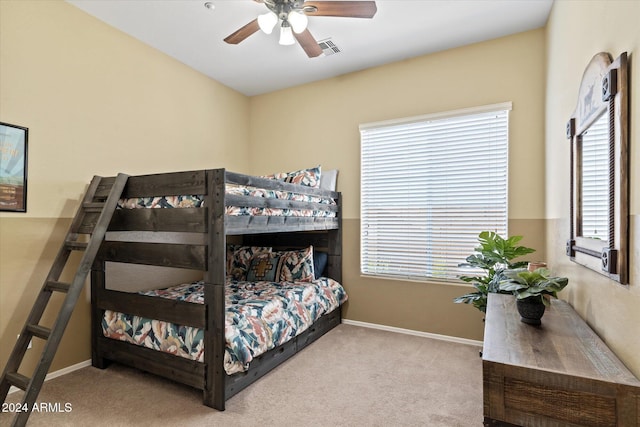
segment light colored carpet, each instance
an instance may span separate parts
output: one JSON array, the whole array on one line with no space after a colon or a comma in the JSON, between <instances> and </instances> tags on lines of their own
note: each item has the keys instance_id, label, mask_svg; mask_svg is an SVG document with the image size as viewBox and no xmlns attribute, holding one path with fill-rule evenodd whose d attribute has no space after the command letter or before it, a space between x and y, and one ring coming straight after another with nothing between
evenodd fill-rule
<instances>
[{"instance_id":1,"label":"light colored carpet","mask_svg":"<svg viewBox=\"0 0 640 427\"><path fill-rule=\"evenodd\" d=\"M478 347L342 324L255 383L226 402L226 410L222 412L203 406L200 391L148 374L115 364L104 370L88 367L46 382L37 402L71 404L71 411L66 413L32 413L28 426L337 426L482 426L482 370ZM0 413L0 426L10 425L11 416ZM23 392L10 394L7 402L19 402Z\"/></svg>"}]
</instances>

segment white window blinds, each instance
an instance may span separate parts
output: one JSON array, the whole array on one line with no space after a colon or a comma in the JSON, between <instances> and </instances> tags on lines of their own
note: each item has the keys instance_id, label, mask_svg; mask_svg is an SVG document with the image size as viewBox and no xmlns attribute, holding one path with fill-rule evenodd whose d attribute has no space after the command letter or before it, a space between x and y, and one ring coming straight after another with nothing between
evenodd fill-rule
<instances>
[{"instance_id":1,"label":"white window blinds","mask_svg":"<svg viewBox=\"0 0 640 427\"><path fill-rule=\"evenodd\" d=\"M508 114L512 103L495 105L401 120L361 125L361 270L363 274L419 279L433 278L452 279L470 272L461 265L478 244L477 235L484 230L494 231L501 235L507 235L507 206Z\"/></svg>"},{"instance_id":2,"label":"white window blinds","mask_svg":"<svg viewBox=\"0 0 640 427\"><path fill-rule=\"evenodd\" d=\"M609 223L608 225L609 213L609 117L607 111L581 136L582 158L582 178L581 182L582 208L582 236L597 239L608 241Z\"/></svg>"}]
</instances>

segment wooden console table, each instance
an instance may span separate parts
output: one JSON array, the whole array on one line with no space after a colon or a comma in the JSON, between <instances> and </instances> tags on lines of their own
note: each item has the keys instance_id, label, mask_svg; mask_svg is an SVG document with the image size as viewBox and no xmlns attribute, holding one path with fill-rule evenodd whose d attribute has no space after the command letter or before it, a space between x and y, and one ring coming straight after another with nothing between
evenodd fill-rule
<instances>
[{"instance_id":1,"label":"wooden console table","mask_svg":"<svg viewBox=\"0 0 640 427\"><path fill-rule=\"evenodd\" d=\"M619 360L567 302L554 300L543 316L541 326L532 326L521 322L515 306L515 299L512 295L489 294L486 317L483 353L484 426L502 425L541 426L640 426L640 382Z\"/></svg>"}]
</instances>

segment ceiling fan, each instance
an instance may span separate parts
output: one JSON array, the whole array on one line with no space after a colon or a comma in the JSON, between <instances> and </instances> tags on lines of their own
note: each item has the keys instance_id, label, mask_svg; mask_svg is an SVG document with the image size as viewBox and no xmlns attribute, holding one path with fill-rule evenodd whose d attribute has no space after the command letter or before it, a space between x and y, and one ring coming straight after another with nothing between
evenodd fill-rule
<instances>
[{"instance_id":1,"label":"ceiling fan","mask_svg":"<svg viewBox=\"0 0 640 427\"><path fill-rule=\"evenodd\" d=\"M288 45L294 44L296 40L310 58L319 56L323 51L307 28L308 16L318 16L364 18L373 18L377 10L375 1L315 1L293 0L254 0L255 2L262 3L268 8L268 12L259 16L224 39L228 44L238 44L256 32L261 29L265 33L270 34L278 23L280 23L280 37L279 44Z\"/></svg>"}]
</instances>

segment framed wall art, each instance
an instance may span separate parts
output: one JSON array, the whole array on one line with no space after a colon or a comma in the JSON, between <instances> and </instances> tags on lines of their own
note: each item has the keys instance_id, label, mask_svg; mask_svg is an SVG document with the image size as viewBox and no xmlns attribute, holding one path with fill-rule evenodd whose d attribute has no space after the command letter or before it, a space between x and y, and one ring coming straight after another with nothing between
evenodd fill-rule
<instances>
[{"instance_id":1,"label":"framed wall art","mask_svg":"<svg viewBox=\"0 0 640 427\"><path fill-rule=\"evenodd\" d=\"M0 211L22 212L26 212L27 202L27 156L28 130L27 128L6 123L0 122Z\"/></svg>"}]
</instances>

